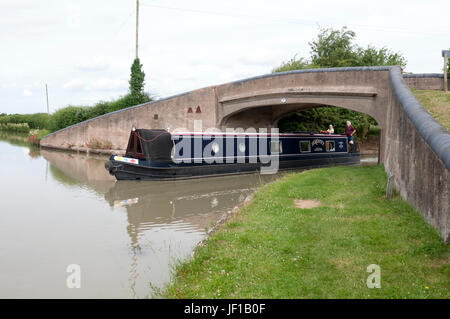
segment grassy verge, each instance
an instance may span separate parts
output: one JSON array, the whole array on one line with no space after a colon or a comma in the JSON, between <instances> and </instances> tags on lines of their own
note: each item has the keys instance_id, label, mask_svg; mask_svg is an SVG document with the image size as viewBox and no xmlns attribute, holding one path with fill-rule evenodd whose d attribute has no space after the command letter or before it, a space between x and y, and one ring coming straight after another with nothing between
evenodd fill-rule
<instances>
[{"instance_id":1,"label":"grassy verge","mask_svg":"<svg viewBox=\"0 0 450 319\"><path fill-rule=\"evenodd\" d=\"M444 127L450 132L450 94L443 91L431 90L421 90L411 89L415 96L429 113Z\"/></svg>"},{"instance_id":2,"label":"grassy verge","mask_svg":"<svg viewBox=\"0 0 450 319\"><path fill-rule=\"evenodd\" d=\"M386 176L382 166L365 167L337 167L307 171L299 174L288 175L258 191L250 205L245 207L208 240L205 246L198 248L193 259L177 267L174 281L166 290L164 296L170 298L448 298L450 284L449 249L434 230L425 222L422 216L397 196L391 200L385 199ZM369 289L366 284L367 266L374 263L381 267L381 289ZM294 206L293 199L316 199L321 201L322 206L310 209L301 209Z\"/></svg>"}]
</instances>

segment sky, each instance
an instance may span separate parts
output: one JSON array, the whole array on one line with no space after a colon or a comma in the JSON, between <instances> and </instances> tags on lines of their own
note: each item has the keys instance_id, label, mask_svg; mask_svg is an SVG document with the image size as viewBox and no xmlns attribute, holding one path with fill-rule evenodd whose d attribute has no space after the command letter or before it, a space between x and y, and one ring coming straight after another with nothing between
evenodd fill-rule
<instances>
[{"instance_id":1,"label":"sky","mask_svg":"<svg viewBox=\"0 0 450 319\"><path fill-rule=\"evenodd\" d=\"M403 54L408 59L405 71L416 73L441 73L443 66L441 50L450 48L450 0L371 1L351 0L292 1L286 0L269 1L203 0L140 0L139 21L139 55L146 77L145 90L157 99L200 88L269 73L283 62L295 57L310 57L310 48L308 43L316 37L320 28L341 28L345 25L356 33L356 44L362 46L373 45L378 48L384 47ZM0 114L47 112L45 85L48 86L50 112L69 105L92 105L101 100L108 101L127 94L131 65L135 56L136 0L0 0Z\"/></svg>"}]
</instances>

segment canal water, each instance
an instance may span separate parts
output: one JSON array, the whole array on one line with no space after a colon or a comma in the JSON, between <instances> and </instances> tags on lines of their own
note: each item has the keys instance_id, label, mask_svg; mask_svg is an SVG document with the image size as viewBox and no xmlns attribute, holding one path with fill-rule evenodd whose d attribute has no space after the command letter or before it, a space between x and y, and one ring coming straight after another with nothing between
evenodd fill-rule
<instances>
[{"instance_id":1,"label":"canal water","mask_svg":"<svg viewBox=\"0 0 450 319\"><path fill-rule=\"evenodd\" d=\"M196 244L205 238L206 232L222 215L244 200L259 186L277 177L257 174L250 175L167 182L124 181L116 182L104 168L105 158L57 151L41 150L27 146L26 137L10 136L6 141L4 135L0 140L0 288L0 298L140 298L151 297L156 287L160 288L170 280L173 267L177 262L190 256ZM70 264L80 269L80 288L68 288L66 279L74 273L66 271Z\"/></svg>"},{"instance_id":2,"label":"canal water","mask_svg":"<svg viewBox=\"0 0 450 319\"><path fill-rule=\"evenodd\" d=\"M190 256L196 244L206 237L206 232L223 214L242 202L260 186L277 178L280 175L244 175L169 182L117 181L104 170L105 157L31 148L23 136L0 136L0 298L141 298L152 297L155 291L170 281L174 265ZM67 281L74 275L72 267L79 267L80 288L68 288ZM366 158L365 165L375 160Z\"/></svg>"}]
</instances>

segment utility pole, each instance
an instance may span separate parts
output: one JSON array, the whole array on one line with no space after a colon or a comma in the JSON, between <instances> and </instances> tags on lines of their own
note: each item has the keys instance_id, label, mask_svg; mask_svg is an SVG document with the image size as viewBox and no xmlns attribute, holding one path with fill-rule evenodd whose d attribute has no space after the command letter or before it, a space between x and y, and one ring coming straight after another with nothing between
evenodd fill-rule
<instances>
[{"instance_id":1,"label":"utility pole","mask_svg":"<svg viewBox=\"0 0 450 319\"><path fill-rule=\"evenodd\" d=\"M442 55L444 58L444 91L447 92L448 90L448 77L447 79L448 70L447 66L449 53L450 53L450 50L444 50L442 51Z\"/></svg>"},{"instance_id":2,"label":"utility pole","mask_svg":"<svg viewBox=\"0 0 450 319\"><path fill-rule=\"evenodd\" d=\"M138 58L138 35L139 19L139 0L137 0L136 5L136 58Z\"/></svg>"},{"instance_id":3,"label":"utility pole","mask_svg":"<svg viewBox=\"0 0 450 319\"><path fill-rule=\"evenodd\" d=\"M48 90L47 83L45 84L46 90L46 94L47 108L47 113L50 114L49 111L49 107L48 94Z\"/></svg>"}]
</instances>

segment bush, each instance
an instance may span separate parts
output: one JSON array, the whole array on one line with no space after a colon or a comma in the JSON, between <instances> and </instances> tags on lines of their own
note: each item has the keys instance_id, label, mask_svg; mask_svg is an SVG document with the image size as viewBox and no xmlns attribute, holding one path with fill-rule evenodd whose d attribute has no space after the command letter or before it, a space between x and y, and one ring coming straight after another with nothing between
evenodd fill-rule
<instances>
[{"instance_id":1,"label":"bush","mask_svg":"<svg viewBox=\"0 0 450 319\"><path fill-rule=\"evenodd\" d=\"M89 111L87 107L74 106L69 106L64 108L57 110L53 115L50 128L52 132L75 124L87 120Z\"/></svg>"},{"instance_id":2,"label":"bush","mask_svg":"<svg viewBox=\"0 0 450 319\"><path fill-rule=\"evenodd\" d=\"M9 114L11 115L2 114L0 117L0 124L14 123L15 124L26 123L30 129L48 129L50 126L51 116L46 113L37 113L33 114Z\"/></svg>"},{"instance_id":3,"label":"bush","mask_svg":"<svg viewBox=\"0 0 450 319\"><path fill-rule=\"evenodd\" d=\"M5 124L1 123L0 126L0 130L5 131L13 132L18 133L28 133L30 130L30 128L27 123L16 123L18 124L12 123L7 123Z\"/></svg>"},{"instance_id":4,"label":"bush","mask_svg":"<svg viewBox=\"0 0 450 319\"><path fill-rule=\"evenodd\" d=\"M58 110L53 114L50 128L52 132L78 123L99 116L136 105L140 103L150 102L153 99L146 93L144 93L145 99L137 101L136 98L128 94L116 100L110 101L101 101L93 106L69 106Z\"/></svg>"}]
</instances>

